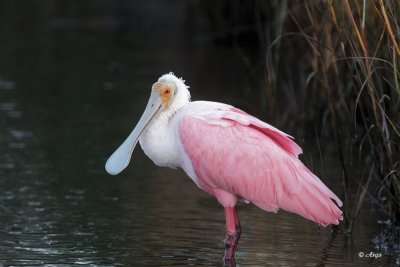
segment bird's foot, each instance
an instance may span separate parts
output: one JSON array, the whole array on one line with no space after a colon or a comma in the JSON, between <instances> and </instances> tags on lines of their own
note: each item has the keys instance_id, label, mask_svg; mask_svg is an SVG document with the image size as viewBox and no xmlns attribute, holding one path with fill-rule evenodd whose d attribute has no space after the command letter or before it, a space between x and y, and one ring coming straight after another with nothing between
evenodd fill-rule
<instances>
[{"instance_id":1,"label":"bird's foot","mask_svg":"<svg viewBox=\"0 0 400 267\"><path fill-rule=\"evenodd\" d=\"M234 259L236 249L241 233L241 229L239 220L237 212L235 208L236 207L225 207L226 226L227 232L226 231L225 246L225 251L224 260L225 266L236 266L235 261L235 257Z\"/></svg>"},{"instance_id":2,"label":"bird's foot","mask_svg":"<svg viewBox=\"0 0 400 267\"><path fill-rule=\"evenodd\" d=\"M228 260L224 257L224 267L235 267L236 265L235 259L234 257Z\"/></svg>"},{"instance_id":3,"label":"bird's foot","mask_svg":"<svg viewBox=\"0 0 400 267\"><path fill-rule=\"evenodd\" d=\"M232 234L227 234L225 240L225 251L224 260L225 266L235 266L235 257L234 259L235 252L239 238L240 238L240 231L238 231Z\"/></svg>"}]
</instances>

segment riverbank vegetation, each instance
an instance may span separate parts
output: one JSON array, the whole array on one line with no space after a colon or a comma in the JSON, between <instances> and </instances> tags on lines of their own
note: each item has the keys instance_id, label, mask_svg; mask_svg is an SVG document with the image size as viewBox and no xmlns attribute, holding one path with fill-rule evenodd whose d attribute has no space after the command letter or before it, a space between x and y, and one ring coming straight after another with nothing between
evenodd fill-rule
<instances>
[{"instance_id":1,"label":"riverbank vegetation","mask_svg":"<svg viewBox=\"0 0 400 267\"><path fill-rule=\"evenodd\" d=\"M219 42L229 43L238 50L250 74L259 77L259 102L268 118L275 117L273 121L286 120L285 124L294 129L313 129L317 138L321 136L328 136L336 148L341 167L343 188L345 232L352 233L362 206L373 204L381 211L390 233L399 234L398 227L400 223L400 30L399 22L400 12L400 2L379 0L373 1L316 1L297 0L293 1L220 1L216 4L203 8L210 18L212 27L219 37ZM352 172L356 164L361 171Z\"/></svg>"},{"instance_id":2,"label":"riverbank vegetation","mask_svg":"<svg viewBox=\"0 0 400 267\"><path fill-rule=\"evenodd\" d=\"M345 1L309 1L279 2L278 10L286 10L284 19L281 26L282 32L268 47L266 54L266 90L269 100L274 102L267 105L273 108L278 88L282 88L281 81L297 87L295 93L288 90L289 86L284 87L288 94L300 95L304 102L317 103L320 112L315 112L315 105L310 105L310 110L305 109L308 118L319 122L321 131L327 131L334 136L338 147L343 173L346 230L351 232L367 193L371 195L392 224L398 224L400 220L400 172L400 84L399 59L400 55L398 15L400 10L400 3L393 1ZM353 177L348 174L354 155L366 169L362 177ZM350 192L348 185L350 179L357 179L359 184L358 192ZM353 203L348 201L348 196L355 193L357 197ZM348 146L352 146L353 155L344 154ZM299 74L295 79L286 68Z\"/></svg>"}]
</instances>

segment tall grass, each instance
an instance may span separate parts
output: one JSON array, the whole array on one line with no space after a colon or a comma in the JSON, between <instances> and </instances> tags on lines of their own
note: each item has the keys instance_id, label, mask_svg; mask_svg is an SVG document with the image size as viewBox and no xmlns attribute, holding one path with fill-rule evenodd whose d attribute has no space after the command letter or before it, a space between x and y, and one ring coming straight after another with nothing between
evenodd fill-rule
<instances>
[{"instance_id":1,"label":"tall grass","mask_svg":"<svg viewBox=\"0 0 400 267\"><path fill-rule=\"evenodd\" d=\"M394 0L346 0L340 1L284 0L208 1L191 1L195 5L200 5L210 19L211 28L220 43L231 44L241 50L239 55L257 54L261 60L243 60L251 73L257 73L262 79L260 103L270 118L275 116L275 121L284 120L285 126L300 129L315 129L318 134L332 137L331 141L337 148L342 171L345 224L347 232L352 232L356 221L367 196L371 197L389 219L392 225L400 225L400 73L399 69L400 47L400 1ZM362 174L353 172L354 158L363 169ZM249 31L258 37L248 44ZM351 186L355 181L359 187ZM262 51L258 55L254 50Z\"/></svg>"},{"instance_id":2,"label":"tall grass","mask_svg":"<svg viewBox=\"0 0 400 267\"><path fill-rule=\"evenodd\" d=\"M282 30L271 43L267 43L265 76L267 107L274 108L279 102L278 98L284 89L287 95L296 96L289 99L290 106L295 107L291 112L301 109L306 113L305 117L314 122L319 120L320 130L332 134L339 149L339 157L342 164L347 231L351 232L367 194L371 195L394 224L400 224L400 93L399 81L400 33L398 22L400 17L400 2L396 1L308 1L274 2L276 10L282 10L282 4L287 11L285 19L275 21ZM353 155L345 155L347 151L351 151L358 156L359 162L366 170L363 177L354 177L348 171ZM358 192L352 192L348 182L352 180L359 180ZM355 194L356 198L350 201L349 196ZM349 150L348 145L354 149Z\"/></svg>"}]
</instances>

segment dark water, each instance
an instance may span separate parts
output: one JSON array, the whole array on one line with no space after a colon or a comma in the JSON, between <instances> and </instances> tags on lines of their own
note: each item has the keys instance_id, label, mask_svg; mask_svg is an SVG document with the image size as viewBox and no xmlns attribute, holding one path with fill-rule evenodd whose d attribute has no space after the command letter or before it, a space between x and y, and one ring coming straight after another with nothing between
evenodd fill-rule
<instances>
[{"instance_id":1,"label":"dark water","mask_svg":"<svg viewBox=\"0 0 400 267\"><path fill-rule=\"evenodd\" d=\"M120 175L113 177L104 172L104 163L110 154L128 134L143 110L149 93L150 85L162 74L173 70L192 86L193 99L207 99L236 104L250 112L257 110L247 98L229 90L233 86L248 87L250 78L243 65L242 59L234 48L214 45L213 36L205 34L188 19L189 14L184 1L154 1L147 3L127 1L72 1L67 3L59 1L29 1L2 0L0 7L0 266L222 266L225 224L223 210L215 200L198 189L182 171L158 168L137 148L129 168ZM370 238L379 232L378 215L367 203L361 215L365 220L360 220L352 237L343 233L333 234L331 228L322 228L295 215L282 212L274 214L264 212L250 205L238 205L243 232L236 257L238 266L372 266L394 264L397 255L384 254L377 258L359 257L359 253L377 253ZM342 192L336 158L329 152L323 155L325 181L338 193ZM311 147L304 159L308 165L321 165L320 156ZM313 147L313 143L304 142L306 146Z\"/></svg>"}]
</instances>

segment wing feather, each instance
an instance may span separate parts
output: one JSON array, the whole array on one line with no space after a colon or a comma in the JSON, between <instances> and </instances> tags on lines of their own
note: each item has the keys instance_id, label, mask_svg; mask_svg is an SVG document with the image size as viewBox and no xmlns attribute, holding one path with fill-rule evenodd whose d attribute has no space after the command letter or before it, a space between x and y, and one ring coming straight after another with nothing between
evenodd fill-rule
<instances>
[{"instance_id":1,"label":"wing feather","mask_svg":"<svg viewBox=\"0 0 400 267\"><path fill-rule=\"evenodd\" d=\"M235 196L247 200L268 211L276 211L280 208L293 212L323 225L334 223L337 224L342 214L340 210L330 199L334 199L340 207L342 203L339 198L317 177L303 165L297 156L301 152L301 148L286 134L268 124L237 109L227 105L217 103L213 105L208 105L203 113L198 106L195 115L187 114L181 117L179 123L179 136L185 150L200 181L199 186L211 194L218 190L222 190Z\"/></svg>"}]
</instances>

